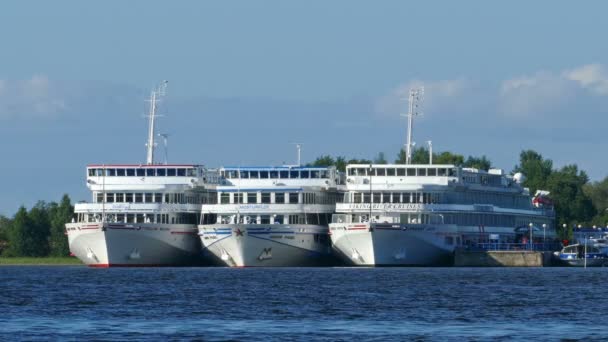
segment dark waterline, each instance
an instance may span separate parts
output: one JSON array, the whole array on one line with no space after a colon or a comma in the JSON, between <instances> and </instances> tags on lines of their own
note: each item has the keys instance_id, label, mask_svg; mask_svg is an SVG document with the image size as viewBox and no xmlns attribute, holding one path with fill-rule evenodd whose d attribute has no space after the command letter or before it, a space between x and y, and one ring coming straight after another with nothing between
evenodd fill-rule
<instances>
[{"instance_id":1,"label":"dark waterline","mask_svg":"<svg viewBox=\"0 0 608 342\"><path fill-rule=\"evenodd\" d=\"M94 269L78 266L6 266L0 268L0 340L63 339L73 340L92 339L134 340L138 339L267 340L409 340L607 340L608 326L604 317L608 302L604 289L608 273L608 268L414 268L292 268L268 269L190 268Z\"/></svg>"}]
</instances>

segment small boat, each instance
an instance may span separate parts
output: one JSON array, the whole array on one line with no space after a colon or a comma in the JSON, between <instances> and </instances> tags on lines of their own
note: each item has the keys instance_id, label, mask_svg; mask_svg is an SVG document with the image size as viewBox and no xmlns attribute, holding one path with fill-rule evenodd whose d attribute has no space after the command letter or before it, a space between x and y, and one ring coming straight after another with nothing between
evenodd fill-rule
<instances>
[{"instance_id":1,"label":"small boat","mask_svg":"<svg viewBox=\"0 0 608 342\"><path fill-rule=\"evenodd\" d=\"M608 261L608 256L601 252L599 248L593 245L578 244L574 244L565 247L559 252L555 252L560 261L565 264L571 266L576 266L581 267L585 266L592 267L604 266Z\"/></svg>"}]
</instances>

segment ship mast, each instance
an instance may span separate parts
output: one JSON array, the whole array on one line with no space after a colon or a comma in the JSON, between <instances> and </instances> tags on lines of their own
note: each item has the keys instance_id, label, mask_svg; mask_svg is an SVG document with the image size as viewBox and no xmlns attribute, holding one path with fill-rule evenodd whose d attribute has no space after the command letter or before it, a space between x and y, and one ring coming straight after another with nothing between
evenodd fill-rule
<instances>
[{"instance_id":1,"label":"ship mast","mask_svg":"<svg viewBox=\"0 0 608 342\"><path fill-rule=\"evenodd\" d=\"M146 162L148 166L154 164L154 150L156 146L155 139L155 120L157 116L158 100L159 102L160 98L166 94L166 89L168 81L163 81L162 83L153 90L152 89L150 100L150 109L148 117L149 121L148 132L148 139L146 144L147 150L147 155Z\"/></svg>"},{"instance_id":2,"label":"ship mast","mask_svg":"<svg viewBox=\"0 0 608 342\"><path fill-rule=\"evenodd\" d=\"M407 131L406 150L406 164L411 164L413 143L412 141L413 131L413 122L414 116L421 115L421 109L420 107L425 88L421 87L419 88L414 88L410 90L408 101L408 112L405 116L407 117L408 123Z\"/></svg>"}]
</instances>

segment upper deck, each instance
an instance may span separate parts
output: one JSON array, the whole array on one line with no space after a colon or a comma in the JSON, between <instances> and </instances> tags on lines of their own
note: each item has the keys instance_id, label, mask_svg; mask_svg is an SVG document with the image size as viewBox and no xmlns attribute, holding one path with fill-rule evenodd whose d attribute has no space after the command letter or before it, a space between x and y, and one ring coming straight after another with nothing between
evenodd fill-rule
<instances>
[{"instance_id":1,"label":"upper deck","mask_svg":"<svg viewBox=\"0 0 608 342\"><path fill-rule=\"evenodd\" d=\"M182 187L191 188L202 186L207 183L213 183L217 182L218 176L216 171L207 169L201 165L187 164L157 164L153 165L137 164L95 164L87 166L86 176L88 188L92 191L135 190L163 190L169 188L178 188Z\"/></svg>"},{"instance_id":2,"label":"upper deck","mask_svg":"<svg viewBox=\"0 0 608 342\"><path fill-rule=\"evenodd\" d=\"M340 176L334 167L316 167L294 166L249 166L243 167L240 166L236 167L223 167L219 169L220 182L218 182L219 188L233 187L246 188L290 187L311 187L336 188L340 181Z\"/></svg>"},{"instance_id":3,"label":"upper deck","mask_svg":"<svg viewBox=\"0 0 608 342\"><path fill-rule=\"evenodd\" d=\"M487 171L470 168L465 168L447 164L422 164L418 165L390 164L351 164L346 167L346 191L370 191L370 187L375 191L416 190L438 188L451 186L479 190L488 190L506 192L522 192L523 188L499 169L491 169Z\"/></svg>"}]
</instances>

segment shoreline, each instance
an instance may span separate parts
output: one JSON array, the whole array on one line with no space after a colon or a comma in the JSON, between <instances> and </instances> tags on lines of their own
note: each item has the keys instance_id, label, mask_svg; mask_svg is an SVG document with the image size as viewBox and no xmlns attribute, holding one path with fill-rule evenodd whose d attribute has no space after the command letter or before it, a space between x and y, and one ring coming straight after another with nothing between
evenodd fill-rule
<instances>
[{"instance_id":1,"label":"shoreline","mask_svg":"<svg viewBox=\"0 0 608 342\"><path fill-rule=\"evenodd\" d=\"M74 257L0 257L0 267L3 266L73 266L84 265L80 260Z\"/></svg>"}]
</instances>

